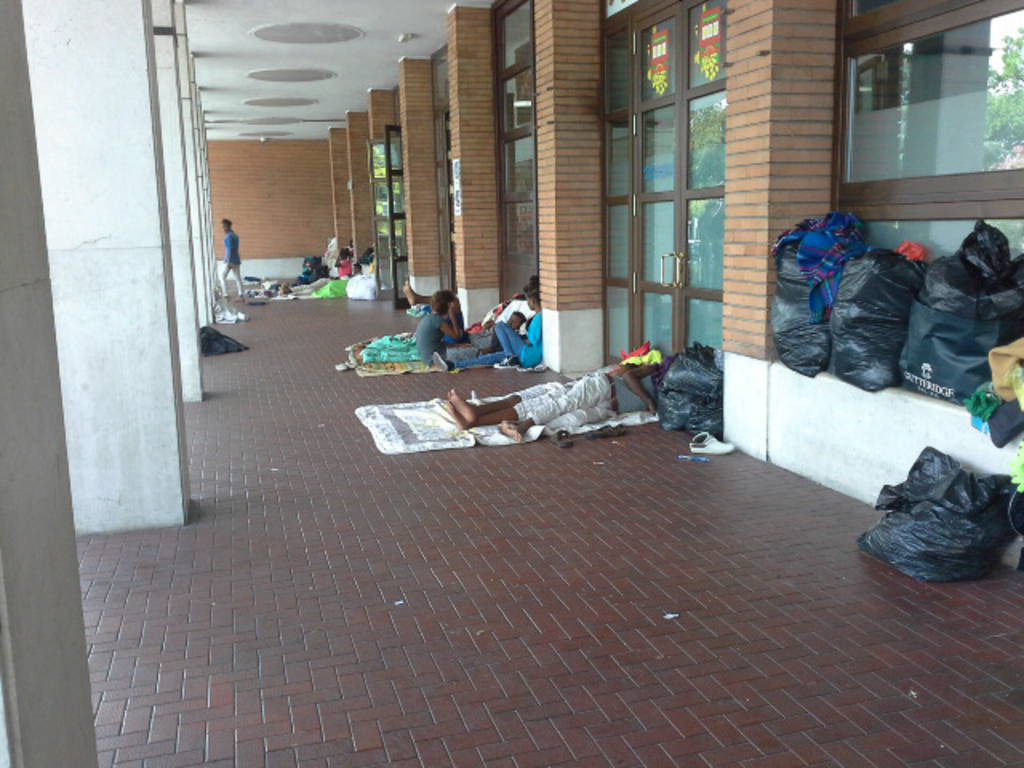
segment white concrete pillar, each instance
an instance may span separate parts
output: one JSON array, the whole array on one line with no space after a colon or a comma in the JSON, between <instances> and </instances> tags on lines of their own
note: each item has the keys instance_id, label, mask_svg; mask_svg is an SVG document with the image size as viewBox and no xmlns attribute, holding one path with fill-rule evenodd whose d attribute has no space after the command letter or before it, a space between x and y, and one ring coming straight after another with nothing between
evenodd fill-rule
<instances>
[{"instance_id":1,"label":"white concrete pillar","mask_svg":"<svg viewBox=\"0 0 1024 768\"><path fill-rule=\"evenodd\" d=\"M183 401L198 402L203 398L202 377L198 336L199 330L197 293L195 280L182 114L182 104L179 91L178 36L176 32L173 0L152 0L155 54L167 214L174 282L175 308Z\"/></svg>"},{"instance_id":2,"label":"white concrete pillar","mask_svg":"<svg viewBox=\"0 0 1024 768\"><path fill-rule=\"evenodd\" d=\"M102 14L79 0L29 2L24 11L59 357L72 497L78 531L87 532L179 525L185 521L188 497L173 285L166 212L151 20L148 5L137 0L107 0Z\"/></svg>"},{"instance_id":3,"label":"white concrete pillar","mask_svg":"<svg viewBox=\"0 0 1024 768\"><path fill-rule=\"evenodd\" d=\"M0 114L0 373L3 389L0 407L0 660L0 767L77 766L96 768L97 762L66 452L54 320L20 0L0 0L0 89L5 102Z\"/></svg>"}]
</instances>

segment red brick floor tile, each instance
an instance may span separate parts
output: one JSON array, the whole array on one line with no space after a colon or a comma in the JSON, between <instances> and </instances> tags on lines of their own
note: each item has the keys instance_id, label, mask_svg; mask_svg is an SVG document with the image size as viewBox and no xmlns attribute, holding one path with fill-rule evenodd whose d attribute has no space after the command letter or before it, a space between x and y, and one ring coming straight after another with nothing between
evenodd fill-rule
<instances>
[{"instance_id":1,"label":"red brick floor tile","mask_svg":"<svg viewBox=\"0 0 1024 768\"><path fill-rule=\"evenodd\" d=\"M347 342L412 327L411 319L374 302L283 302L253 309L251 323L223 329L251 347L248 352L203 360L207 400L185 406L194 520L182 528L80 538L80 568L101 763L105 768L446 766L728 766L732 768L991 768L1024 766L1021 576L1004 570L976 584L917 584L856 552L855 538L876 519L870 508L780 470L736 454L700 466L673 461L686 438L649 425L615 441L581 441L569 452L544 441L518 448L383 457L352 413L358 405L429 399L452 387L494 395L553 377L493 371L367 379L334 370Z\"/></svg>"}]
</instances>

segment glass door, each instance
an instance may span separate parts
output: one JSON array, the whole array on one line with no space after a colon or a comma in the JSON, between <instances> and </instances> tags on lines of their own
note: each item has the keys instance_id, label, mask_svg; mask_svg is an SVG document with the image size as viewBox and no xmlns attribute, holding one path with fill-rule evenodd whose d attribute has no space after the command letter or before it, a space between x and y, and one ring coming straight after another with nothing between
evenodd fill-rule
<instances>
[{"instance_id":1,"label":"glass door","mask_svg":"<svg viewBox=\"0 0 1024 768\"><path fill-rule=\"evenodd\" d=\"M724 3L680 2L656 14L631 14L608 31L605 42L606 210L606 333L608 358L648 340L667 355L696 341L718 347L722 344L722 284L724 241L725 101L723 59Z\"/></svg>"},{"instance_id":2,"label":"glass door","mask_svg":"<svg viewBox=\"0 0 1024 768\"><path fill-rule=\"evenodd\" d=\"M373 194L377 284L379 296L391 298L396 309L409 307L401 288L408 277L408 257L404 200L404 187L401 130L399 126L387 126L384 140L370 142Z\"/></svg>"}]
</instances>

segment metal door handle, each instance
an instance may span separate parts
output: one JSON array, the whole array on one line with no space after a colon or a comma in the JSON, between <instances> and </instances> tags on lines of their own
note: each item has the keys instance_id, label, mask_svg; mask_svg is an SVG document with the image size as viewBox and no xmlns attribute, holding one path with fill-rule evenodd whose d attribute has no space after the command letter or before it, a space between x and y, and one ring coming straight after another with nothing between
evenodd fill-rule
<instances>
[{"instance_id":1,"label":"metal door handle","mask_svg":"<svg viewBox=\"0 0 1024 768\"><path fill-rule=\"evenodd\" d=\"M632 274L632 291L634 294L637 293L637 273L635 270Z\"/></svg>"},{"instance_id":2,"label":"metal door handle","mask_svg":"<svg viewBox=\"0 0 1024 768\"><path fill-rule=\"evenodd\" d=\"M675 254L676 262L676 275L675 288L686 288L688 265L686 251L682 251Z\"/></svg>"}]
</instances>

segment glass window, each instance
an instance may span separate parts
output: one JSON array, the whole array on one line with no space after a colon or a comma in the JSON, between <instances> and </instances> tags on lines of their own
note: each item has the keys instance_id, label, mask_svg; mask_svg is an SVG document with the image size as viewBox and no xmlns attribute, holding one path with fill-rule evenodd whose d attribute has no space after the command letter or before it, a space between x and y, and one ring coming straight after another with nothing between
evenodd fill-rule
<instances>
[{"instance_id":1,"label":"glass window","mask_svg":"<svg viewBox=\"0 0 1024 768\"><path fill-rule=\"evenodd\" d=\"M852 182L1024 168L1024 10L860 56L850 62L850 132L848 142L847 179Z\"/></svg>"},{"instance_id":2,"label":"glass window","mask_svg":"<svg viewBox=\"0 0 1024 768\"><path fill-rule=\"evenodd\" d=\"M532 193L534 188L534 140L532 136L522 138L505 144L506 158L506 191L512 193L517 192Z\"/></svg>"},{"instance_id":3,"label":"glass window","mask_svg":"<svg viewBox=\"0 0 1024 768\"><path fill-rule=\"evenodd\" d=\"M688 283L693 287L720 291L723 287L723 264L725 229L725 202L722 197L702 200L694 200L689 202L688 231Z\"/></svg>"},{"instance_id":4,"label":"glass window","mask_svg":"<svg viewBox=\"0 0 1024 768\"><path fill-rule=\"evenodd\" d=\"M403 154L401 137L392 134L390 139L391 161L391 167L393 171L401 171L403 168Z\"/></svg>"},{"instance_id":5,"label":"glass window","mask_svg":"<svg viewBox=\"0 0 1024 768\"><path fill-rule=\"evenodd\" d=\"M387 186L386 182L374 182L373 186L374 192L374 208L376 217L389 217L388 196Z\"/></svg>"},{"instance_id":6,"label":"glass window","mask_svg":"<svg viewBox=\"0 0 1024 768\"><path fill-rule=\"evenodd\" d=\"M642 187L644 192L661 192L672 191L675 186L675 168L677 137L676 131L675 106L668 106L643 113L642 122L643 156L643 182Z\"/></svg>"},{"instance_id":7,"label":"glass window","mask_svg":"<svg viewBox=\"0 0 1024 768\"><path fill-rule=\"evenodd\" d=\"M696 299L690 299L688 303L687 346L698 343L718 349L723 346L723 306L721 302Z\"/></svg>"},{"instance_id":8,"label":"glass window","mask_svg":"<svg viewBox=\"0 0 1024 768\"><path fill-rule=\"evenodd\" d=\"M407 257L406 222L404 219L396 219L394 223L395 238L394 243L394 247L395 255L402 258Z\"/></svg>"},{"instance_id":9,"label":"glass window","mask_svg":"<svg viewBox=\"0 0 1024 768\"><path fill-rule=\"evenodd\" d=\"M607 287L608 342L608 355L618 359L620 350L629 350L630 331L629 324L629 289L618 287Z\"/></svg>"},{"instance_id":10,"label":"glass window","mask_svg":"<svg viewBox=\"0 0 1024 768\"><path fill-rule=\"evenodd\" d=\"M607 208L608 234L607 238L608 248L608 277L625 279L629 273L630 224L630 211L628 205L614 205Z\"/></svg>"},{"instance_id":11,"label":"glass window","mask_svg":"<svg viewBox=\"0 0 1024 768\"><path fill-rule=\"evenodd\" d=\"M401 214L405 213L404 204L404 190L403 181L400 177L392 180L393 201L392 201L395 214Z\"/></svg>"},{"instance_id":12,"label":"glass window","mask_svg":"<svg viewBox=\"0 0 1024 768\"><path fill-rule=\"evenodd\" d=\"M532 75L532 70L526 70L505 81L504 108L504 127L506 131L512 131L525 126L532 126L534 118L534 111Z\"/></svg>"},{"instance_id":13,"label":"glass window","mask_svg":"<svg viewBox=\"0 0 1024 768\"><path fill-rule=\"evenodd\" d=\"M720 92L692 100L689 106L689 134L690 152L689 187L694 188L720 186L725 183L726 154L725 149L725 130L727 101L725 92Z\"/></svg>"},{"instance_id":14,"label":"glass window","mask_svg":"<svg viewBox=\"0 0 1024 768\"><path fill-rule=\"evenodd\" d=\"M631 157L631 136L627 122L613 122L608 124L607 129L608 136L607 143L608 160L607 165L607 195L612 196L619 196L628 195L630 191Z\"/></svg>"},{"instance_id":15,"label":"glass window","mask_svg":"<svg viewBox=\"0 0 1024 768\"><path fill-rule=\"evenodd\" d=\"M689 13L689 25L691 32L691 58L689 64L690 88L696 87L719 80L725 76L726 0L711 0L691 9Z\"/></svg>"},{"instance_id":16,"label":"glass window","mask_svg":"<svg viewBox=\"0 0 1024 768\"><path fill-rule=\"evenodd\" d=\"M434 91L433 96L433 100L435 108L442 108L448 105L449 101L449 71L447 53L437 57L433 61L433 87Z\"/></svg>"},{"instance_id":17,"label":"glass window","mask_svg":"<svg viewBox=\"0 0 1024 768\"><path fill-rule=\"evenodd\" d=\"M534 254L536 242L534 203L514 203L506 206L506 221L508 252L522 254Z\"/></svg>"},{"instance_id":18,"label":"glass window","mask_svg":"<svg viewBox=\"0 0 1024 768\"><path fill-rule=\"evenodd\" d=\"M901 242L909 240L920 243L930 250L932 258L950 255L958 250L962 242L974 229L975 220L947 220L943 221L865 221L865 239L871 246L892 249L897 248ZM1024 219L987 219L987 223L999 229L1008 238L1012 255L1024 253Z\"/></svg>"},{"instance_id":19,"label":"glass window","mask_svg":"<svg viewBox=\"0 0 1024 768\"><path fill-rule=\"evenodd\" d=\"M891 4L895 2L899 2L899 0L854 0L854 6L853 13L856 15L862 14Z\"/></svg>"},{"instance_id":20,"label":"glass window","mask_svg":"<svg viewBox=\"0 0 1024 768\"><path fill-rule=\"evenodd\" d=\"M371 144L371 155L372 175L374 179L385 179L387 176L387 157L385 144L382 142Z\"/></svg>"},{"instance_id":21,"label":"glass window","mask_svg":"<svg viewBox=\"0 0 1024 768\"><path fill-rule=\"evenodd\" d=\"M610 36L606 40L605 75L605 109L609 112L627 108L629 100L629 89L630 55L628 29Z\"/></svg>"},{"instance_id":22,"label":"glass window","mask_svg":"<svg viewBox=\"0 0 1024 768\"><path fill-rule=\"evenodd\" d=\"M673 319L673 310L674 302L672 294L665 294L650 292L644 292L643 297L643 339L651 342L653 348L669 354L674 348Z\"/></svg>"},{"instance_id":23,"label":"glass window","mask_svg":"<svg viewBox=\"0 0 1024 768\"><path fill-rule=\"evenodd\" d=\"M674 16L643 31L642 36L643 65L645 69L642 87L642 97L644 101L660 98L674 93L676 89L676 77L674 55L676 47L676 28Z\"/></svg>"},{"instance_id":24,"label":"glass window","mask_svg":"<svg viewBox=\"0 0 1024 768\"><path fill-rule=\"evenodd\" d=\"M504 18L504 65L505 69L518 65L532 65L533 56L532 45L532 19L531 2L526 2Z\"/></svg>"},{"instance_id":25,"label":"glass window","mask_svg":"<svg viewBox=\"0 0 1024 768\"><path fill-rule=\"evenodd\" d=\"M676 263L674 258L664 259L665 254L675 254L676 227L675 204L673 200L664 202L648 203L643 206L643 280L651 282L667 284L675 282Z\"/></svg>"}]
</instances>

